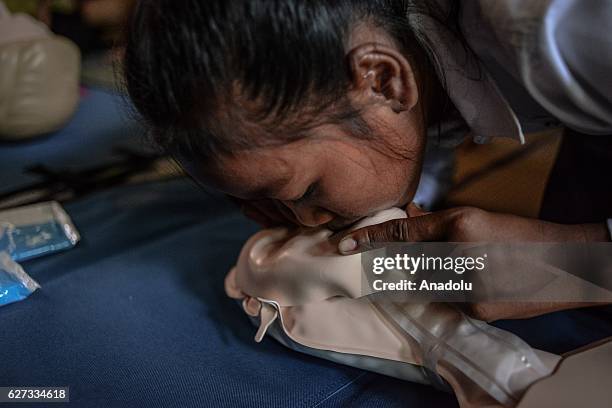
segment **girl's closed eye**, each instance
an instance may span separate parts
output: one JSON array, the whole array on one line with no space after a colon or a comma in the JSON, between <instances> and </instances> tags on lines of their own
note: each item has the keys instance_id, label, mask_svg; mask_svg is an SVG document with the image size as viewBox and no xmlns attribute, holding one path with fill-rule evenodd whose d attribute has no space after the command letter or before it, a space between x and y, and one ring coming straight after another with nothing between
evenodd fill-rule
<instances>
[{"instance_id":1,"label":"girl's closed eye","mask_svg":"<svg viewBox=\"0 0 612 408\"><path fill-rule=\"evenodd\" d=\"M301 203L312 197L316 191L317 187L317 183L311 183L302 195L302 196L294 200L295 203Z\"/></svg>"}]
</instances>

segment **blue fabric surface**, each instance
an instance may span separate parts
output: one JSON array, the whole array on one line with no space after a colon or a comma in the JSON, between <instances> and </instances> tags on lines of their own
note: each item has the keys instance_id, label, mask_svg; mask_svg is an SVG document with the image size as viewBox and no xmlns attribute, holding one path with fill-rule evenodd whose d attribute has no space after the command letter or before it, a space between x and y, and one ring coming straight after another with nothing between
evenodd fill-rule
<instances>
[{"instance_id":1,"label":"blue fabric surface","mask_svg":"<svg viewBox=\"0 0 612 408\"><path fill-rule=\"evenodd\" d=\"M185 179L170 182L128 186L101 193L66 207L84 238L75 249L24 263L24 267L43 287L27 300L0 308L1 333L0 340L0 385L70 386L73 406L94 407L144 406L151 407L244 406L372 406L455 407L454 397L425 386L405 382L320 360L288 350L268 338L259 345L253 342L254 329L238 306L224 295L223 278L235 260L243 242L256 228L221 198L203 192ZM610 313L600 309L557 313L534 319L499 324L521 335L535 346L552 351L564 352L610 334Z\"/></svg>"},{"instance_id":2,"label":"blue fabric surface","mask_svg":"<svg viewBox=\"0 0 612 408\"><path fill-rule=\"evenodd\" d=\"M1 333L0 340L0 385L67 385L71 387L72 406L95 407L145 406L149 407L248 406L286 407L291 406L323 407L353 404L376 407L413 406L455 406L454 397L425 386L407 383L307 356L286 349L269 338L257 345L253 340L255 330L239 307L224 295L223 278L235 260L242 243L256 228L223 199L204 193L187 180L122 187L87 198L66 207L82 236L82 241L72 250L23 263L25 268L43 287L25 301L0 308Z\"/></svg>"}]
</instances>

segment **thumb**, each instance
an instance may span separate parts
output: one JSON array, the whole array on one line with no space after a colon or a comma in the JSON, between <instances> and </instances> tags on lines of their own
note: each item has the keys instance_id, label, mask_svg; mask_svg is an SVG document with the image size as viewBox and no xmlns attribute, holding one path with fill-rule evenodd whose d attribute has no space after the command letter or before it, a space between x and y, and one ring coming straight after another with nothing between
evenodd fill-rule
<instances>
[{"instance_id":1,"label":"thumb","mask_svg":"<svg viewBox=\"0 0 612 408\"><path fill-rule=\"evenodd\" d=\"M446 231L445 218L442 213L429 213L422 216L400 219L391 220L383 223L362 228L349 233L341 239L338 245L338 249L341 254L351 254L379 247L386 243L395 242L405 242L436 241L444 239Z\"/></svg>"}]
</instances>

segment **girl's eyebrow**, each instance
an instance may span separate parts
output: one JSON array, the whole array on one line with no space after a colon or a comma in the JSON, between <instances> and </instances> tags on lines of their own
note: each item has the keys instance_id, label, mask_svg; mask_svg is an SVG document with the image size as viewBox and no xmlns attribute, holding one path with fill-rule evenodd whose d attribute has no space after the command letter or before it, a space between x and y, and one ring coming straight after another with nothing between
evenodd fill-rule
<instances>
[{"instance_id":1,"label":"girl's eyebrow","mask_svg":"<svg viewBox=\"0 0 612 408\"><path fill-rule=\"evenodd\" d=\"M247 195L255 199L265 198L269 198L278 195L278 193L283 189L279 187L266 186L262 186L248 192L247 191Z\"/></svg>"},{"instance_id":2,"label":"girl's eyebrow","mask_svg":"<svg viewBox=\"0 0 612 408\"><path fill-rule=\"evenodd\" d=\"M256 198L265 198L274 197L278 196L289 183L293 178L288 172L283 173L278 175L279 176L274 182L264 186L259 186L247 192L248 196Z\"/></svg>"}]
</instances>

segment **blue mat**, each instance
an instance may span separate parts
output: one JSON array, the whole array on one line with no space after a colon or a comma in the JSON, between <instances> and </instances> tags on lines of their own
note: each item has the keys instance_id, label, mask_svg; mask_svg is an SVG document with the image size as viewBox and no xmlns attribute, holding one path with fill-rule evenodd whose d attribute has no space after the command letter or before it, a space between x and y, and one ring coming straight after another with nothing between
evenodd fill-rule
<instances>
[{"instance_id":1,"label":"blue mat","mask_svg":"<svg viewBox=\"0 0 612 408\"><path fill-rule=\"evenodd\" d=\"M84 238L74 250L23 263L25 268L43 287L25 301L0 308L3 331L0 341L0 385L71 386L72 407L133 407L268 406L273 407L354 405L378 407L411 406L455 407L454 397L425 386L407 383L303 355L286 349L269 338L257 345L253 340L255 330L239 307L224 295L223 278L237 257L242 243L256 228L222 198L204 193L187 180L176 180L170 182L128 186L95 195L66 207Z\"/></svg>"},{"instance_id":2,"label":"blue mat","mask_svg":"<svg viewBox=\"0 0 612 408\"><path fill-rule=\"evenodd\" d=\"M0 385L67 385L71 387L71 400L78 407L146 406L151 407L244 406L343 406L349 404L377 407L409 406L418 407L451 407L456 405L453 397L428 387L396 380L302 355L286 349L268 338L259 345L253 342L254 329L238 306L224 295L223 278L235 260L243 241L257 229L222 198L202 192L189 181L183 179L167 182L128 186L100 193L66 207L84 238L74 250L23 263L24 267L43 287L25 301L0 308L0 319L3 329L0 338ZM550 314L539 318L497 324L521 335L533 345L551 351L564 352L612 334L609 308Z\"/></svg>"}]
</instances>

